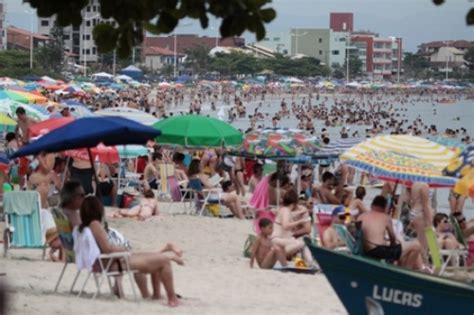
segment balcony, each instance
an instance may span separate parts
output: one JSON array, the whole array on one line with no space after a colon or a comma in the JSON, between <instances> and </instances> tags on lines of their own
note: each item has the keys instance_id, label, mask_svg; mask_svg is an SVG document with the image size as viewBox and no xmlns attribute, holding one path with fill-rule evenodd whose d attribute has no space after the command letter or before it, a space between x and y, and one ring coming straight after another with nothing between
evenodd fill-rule
<instances>
[{"instance_id":1,"label":"balcony","mask_svg":"<svg viewBox=\"0 0 474 315\"><path fill-rule=\"evenodd\" d=\"M373 63L382 64L388 64L392 63L392 59L390 58L374 58L373 61Z\"/></svg>"}]
</instances>

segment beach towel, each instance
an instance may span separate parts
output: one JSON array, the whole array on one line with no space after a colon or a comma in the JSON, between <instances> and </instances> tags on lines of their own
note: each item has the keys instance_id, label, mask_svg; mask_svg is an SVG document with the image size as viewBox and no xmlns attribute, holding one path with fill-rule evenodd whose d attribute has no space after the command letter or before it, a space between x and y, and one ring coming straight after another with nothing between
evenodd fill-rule
<instances>
[{"instance_id":1,"label":"beach towel","mask_svg":"<svg viewBox=\"0 0 474 315\"><path fill-rule=\"evenodd\" d=\"M175 176L174 175L168 177L168 184L171 197L174 202L178 202L181 201L181 197L182 197L180 188L177 181Z\"/></svg>"},{"instance_id":2,"label":"beach towel","mask_svg":"<svg viewBox=\"0 0 474 315\"><path fill-rule=\"evenodd\" d=\"M20 215L20 216L27 215L31 215L33 212L38 211L39 204L37 203L38 199L38 191L12 191L14 192L5 193L4 203L5 213Z\"/></svg>"},{"instance_id":3,"label":"beach towel","mask_svg":"<svg viewBox=\"0 0 474 315\"><path fill-rule=\"evenodd\" d=\"M78 270L86 269L91 272L94 264L100 255L100 251L96 241L89 227L85 227L81 234L79 231L77 226L73 231L74 243L74 250L76 258L76 263Z\"/></svg>"},{"instance_id":4,"label":"beach towel","mask_svg":"<svg viewBox=\"0 0 474 315\"><path fill-rule=\"evenodd\" d=\"M268 194L269 176L265 176L261 180L256 187L254 192L249 203L250 204L252 208L259 210L264 210L268 207L269 203L268 198Z\"/></svg>"}]
</instances>

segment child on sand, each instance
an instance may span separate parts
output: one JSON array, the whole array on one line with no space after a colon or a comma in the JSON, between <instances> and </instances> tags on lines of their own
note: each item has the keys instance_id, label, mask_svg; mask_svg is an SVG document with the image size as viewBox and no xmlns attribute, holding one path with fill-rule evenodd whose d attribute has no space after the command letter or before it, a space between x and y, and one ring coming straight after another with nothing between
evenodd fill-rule
<instances>
[{"instance_id":1,"label":"child on sand","mask_svg":"<svg viewBox=\"0 0 474 315\"><path fill-rule=\"evenodd\" d=\"M158 202L155 198L154 194L152 190L145 190L143 196L140 201L139 205L136 206L130 209L123 209L119 210L119 212L114 214L113 217L123 217L136 218L143 221L150 218L155 215L155 216L159 215Z\"/></svg>"},{"instance_id":2,"label":"child on sand","mask_svg":"<svg viewBox=\"0 0 474 315\"><path fill-rule=\"evenodd\" d=\"M250 265L252 269L256 259L260 268L265 269L271 269L275 264L278 260L282 266L287 266L287 261L284 249L277 245L273 245L270 238L273 232L273 222L266 218L262 218L259 222L260 234L257 238L252 247Z\"/></svg>"}]
</instances>

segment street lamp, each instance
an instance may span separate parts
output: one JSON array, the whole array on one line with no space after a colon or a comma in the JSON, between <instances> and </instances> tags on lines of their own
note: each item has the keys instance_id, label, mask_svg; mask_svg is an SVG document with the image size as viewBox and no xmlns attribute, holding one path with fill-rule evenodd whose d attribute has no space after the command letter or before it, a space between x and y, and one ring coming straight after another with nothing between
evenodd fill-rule
<instances>
[{"instance_id":1,"label":"street lamp","mask_svg":"<svg viewBox=\"0 0 474 315\"><path fill-rule=\"evenodd\" d=\"M33 69L33 47L34 43L33 38L33 20L34 12L28 10L24 10L24 13L30 15L30 69Z\"/></svg>"},{"instance_id":2,"label":"street lamp","mask_svg":"<svg viewBox=\"0 0 474 315\"><path fill-rule=\"evenodd\" d=\"M99 15L101 14L97 14L91 17L87 18L86 17L87 13L85 13L83 18L82 25L82 37L81 42L83 43L82 47L83 53L83 74L85 78L87 75L87 59L86 50L85 31L86 21L89 21L94 19L101 16Z\"/></svg>"},{"instance_id":3,"label":"street lamp","mask_svg":"<svg viewBox=\"0 0 474 315\"><path fill-rule=\"evenodd\" d=\"M295 57L298 54L299 38L300 37L304 36L308 34L307 32L304 32L300 34L300 30L298 29L296 29L296 33L291 33L291 36L294 36L296 38L295 41L296 46L295 49Z\"/></svg>"},{"instance_id":4,"label":"street lamp","mask_svg":"<svg viewBox=\"0 0 474 315\"><path fill-rule=\"evenodd\" d=\"M177 75L177 35L175 31L174 33L174 76L176 79ZM176 26L179 27L187 27L193 25L193 23L186 23L180 26Z\"/></svg>"}]
</instances>

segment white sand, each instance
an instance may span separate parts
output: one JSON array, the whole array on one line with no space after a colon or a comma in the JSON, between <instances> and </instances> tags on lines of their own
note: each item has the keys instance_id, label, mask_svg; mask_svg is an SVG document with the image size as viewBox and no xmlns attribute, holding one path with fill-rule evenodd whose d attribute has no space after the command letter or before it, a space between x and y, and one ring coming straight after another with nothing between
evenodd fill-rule
<instances>
[{"instance_id":1,"label":"white sand","mask_svg":"<svg viewBox=\"0 0 474 315\"><path fill-rule=\"evenodd\" d=\"M160 301L145 301L140 298L139 304L133 302L132 293L128 279L124 278L124 291L127 296L124 301L110 297L106 283L102 288L103 294L93 301L90 295L79 298L66 294L76 272L75 265L69 265L58 293L54 293L54 287L63 265L41 260L41 250L12 249L10 259L0 258L0 272L7 271L7 275L11 314L160 314L313 314L346 314L346 311L323 275L305 275L249 268L249 260L242 256L244 240L252 230L251 220L239 221L235 219L222 219L182 215L162 214L162 220L139 222L127 219L117 219L109 220L111 226L122 232L130 239L134 250L150 250L157 249L169 240L181 246L184 251L185 266L173 266L176 291L183 296L182 305L175 309L167 308L164 298ZM93 279L90 280L86 290L91 294L94 288ZM181 210L176 204L169 211L174 212ZM80 285L85 278L85 274L79 280Z\"/></svg>"}]
</instances>

